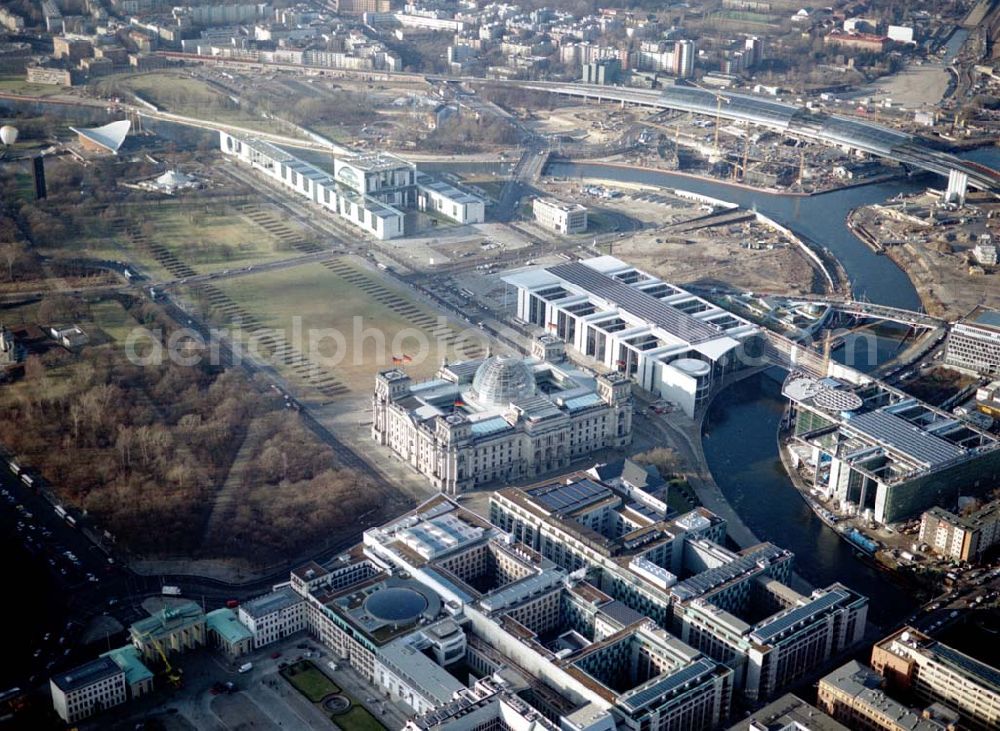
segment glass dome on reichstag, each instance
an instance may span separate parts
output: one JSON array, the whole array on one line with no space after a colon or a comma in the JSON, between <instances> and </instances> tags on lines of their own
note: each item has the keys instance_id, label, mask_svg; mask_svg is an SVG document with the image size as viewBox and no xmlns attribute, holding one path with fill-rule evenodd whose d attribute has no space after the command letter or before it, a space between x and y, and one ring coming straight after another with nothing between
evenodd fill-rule
<instances>
[{"instance_id":1,"label":"glass dome on reichstag","mask_svg":"<svg viewBox=\"0 0 1000 731\"><path fill-rule=\"evenodd\" d=\"M473 390L478 401L485 406L497 408L506 408L513 401L532 396L536 394L536 383L531 367L520 358L512 357L494 356L484 361L477 370L473 379Z\"/></svg>"}]
</instances>

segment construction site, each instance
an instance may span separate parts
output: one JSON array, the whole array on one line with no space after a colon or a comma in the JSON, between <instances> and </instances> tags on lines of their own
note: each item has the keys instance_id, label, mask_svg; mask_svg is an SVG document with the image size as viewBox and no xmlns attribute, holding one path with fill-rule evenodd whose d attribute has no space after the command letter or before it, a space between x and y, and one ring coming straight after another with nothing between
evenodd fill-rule
<instances>
[{"instance_id":1,"label":"construction site","mask_svg":"<svg viewBox=\"0 0 1000 731\"><path fill-rule=\"evenodd\" d=\"M859 208L851 213L848 223L861 240L878 253L888 256L907 273L919 293L924 307L928 313L948 319L960 318L978 305L993 307L1000 305L1000 270L997 265L997 237L999 233L995 217L1000 213L1000 204L990 195L970 194L962 205L943 204L941 191L928 190L909 196L901 196L888 202Z\"/></svg>"}]
</instances>

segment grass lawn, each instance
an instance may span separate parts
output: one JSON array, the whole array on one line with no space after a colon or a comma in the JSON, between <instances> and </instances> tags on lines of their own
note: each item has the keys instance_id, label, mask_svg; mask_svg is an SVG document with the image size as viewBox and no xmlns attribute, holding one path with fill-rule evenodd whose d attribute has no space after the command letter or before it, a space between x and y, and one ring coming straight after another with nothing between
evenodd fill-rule
<instances>
[{"instance_id":1,"label":"grass lawn","mask_svg":"<svg viewBox=\"0 0 1000 731\"><path fill-rule=\"evenodd\" d=\"M412 359L405 368L415 380L428 378L438 369L444 357L455 360L480 356L482 351L477 341L456 351L455 326L441 325L439 314L412 300L408 292L384 277L343 258L330 262L331 269L317 262L279 271L265 272L217 282L216 286L260 321L262 327L280 331L289 343L320 368L331 370L350 390L370 390L376 371L393 366L392 357L407 355Z\"/></svg>"},{"instance_id":2,"label":"grass lawn","mask_svg":"<svg viewBox=\"0 0 1000 731\"><path fill-rule=\"evenodd\" d=\"M146 207L143 218L155 227L153 241L169 250L182 261L197 271L207 273L246 265L262 263L295 255L294 250L280 246L277 238L238 213L225 207L200 207L196 203L184 201Z\"/></svg>"},{"instance_id":3,"label":"grass lawn","mask_svg":"<svg viewBox=\"0 0 1000 731\"><path fill-rule=\"evenodd\" d=\"M291 684L313 703L317 703L329 695L340 692L340 688L310 662L302 661L284 669L280 672Z\"/></svg>"},{"instance_id":4,"label":"grass lawn","mask_svg":"<svg viewBox=\"0 0 1000 731\"><path fill-rule=\"evenodd\" d=\"M30 96L41 97L46 97L60 94L69 88L55 85L28 83L25 79L25 75L23 73L15 75L5 74L0 75L0 92Z\"/></svg>"},{"instance_id":5,"label":"grass lawn","mask_svg":"<svg viewBox=\"0 0 1000 731\"><path fill-rule=\"evenodd\" d=\"M19 168L14 177L14 185L13 189L8 190L7 193L11 198L19 198L24 201L29 202L34 199L34 187L33 176L29 173Z\"/></svg>"},{"instance_id":6,"label":"grass lawn","mask_svg":"<svg viewBox=\"0 0 1000 731\"><path fill-rule=\"evenodd\" d=\"M362 706L352 705L348 712L342 715L334 715L330 717L338 727L343 731L386 731L386 727Z\"/></svg>"},{"instance_id":7,"label":"grass lawn","mask_svg":"<svg viewBox=\"0 0 1000 731\"><path fill-rule=\"evenodd\" d=\"M109 338L116 343L125 343L130 333L140 325L129 315L118 301L112 300L103 300L91 305L91 314L95 325ZM87 329L87 324L84 324L84 329Z\"/></svg>"},{"instance_id":8,"label":"grass lawn","mask_svg":"<svg viewBox=\"0 0 1000 731\"><path fill-rule=\"evenodd\" d=\"M272 132L278 131L278 125L241 106L224 94L200 80L176 72L155 72L143 74L117 77L112 77L115 83L132 91L164 111L197 118L225 122L249 128Z\"/></svg>"},{"instance_id":9,"label":"grass lawn","mask_svg":"<svg viewBox=\"0 0 1000 731\"><path fill-rule=\"evenodd\" d=\"M278 238L227 204L200 205L193 201L181 199L134 204L130 209L149 237L150 246L137 243L123 235L107 236L100 232L83 232L60 244L57 250L62 252L75 251L82 257L120 259L125 255L153 277L170 279L174 277L160 260L164 250L199 273L208 273L263 263L297 255L297 251L281 243Z\"/></svg>"}]
</instances>

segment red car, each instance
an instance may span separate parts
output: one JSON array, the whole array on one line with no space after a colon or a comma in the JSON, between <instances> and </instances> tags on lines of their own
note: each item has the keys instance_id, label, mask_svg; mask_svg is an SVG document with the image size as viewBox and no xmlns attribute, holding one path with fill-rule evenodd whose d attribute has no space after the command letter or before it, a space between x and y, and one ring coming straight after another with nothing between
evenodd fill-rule
<instances>
[{"instance_id":1,"label":"red car","mask_svg":"<svg viewBox=\"0 0 1000 731\"><path fill-rule=\"evenodd\" d=\"M271 659L276 659L280 657L281 657L281 652L275 652L271 654Z\"/></svg>"}]
</instances>

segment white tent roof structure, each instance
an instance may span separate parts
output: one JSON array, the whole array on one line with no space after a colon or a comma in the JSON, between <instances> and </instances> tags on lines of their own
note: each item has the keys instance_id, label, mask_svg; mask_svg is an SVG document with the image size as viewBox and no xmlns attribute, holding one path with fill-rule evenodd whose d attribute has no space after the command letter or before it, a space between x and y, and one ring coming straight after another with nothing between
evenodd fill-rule
<instances>
[{"instance_id":1,"label":"white tent roof structure","mask_svg":"<svg viewBox=\"0 0 1000 731\"><path fill-rule=\"evenodd\" d=\"M194 179L184 173L174 170L169 170L156 178L156 184L163 188L175 188L189 186L194 182Z\"/></svg>"},{"instance_id":2,"label":"white tent roof structure","mask_svg":"<svg viewBox=\"0 0 1000 731\"><path fill-rule=\"evenodd\" d=\"M120 120L95 128L86 128L82 129L71 127L69 128L82 137L116 154L123 143L131 127L131 122L127 120Z\"/></svg>"}]
</instances>

